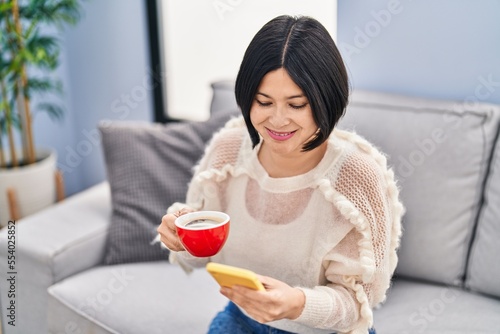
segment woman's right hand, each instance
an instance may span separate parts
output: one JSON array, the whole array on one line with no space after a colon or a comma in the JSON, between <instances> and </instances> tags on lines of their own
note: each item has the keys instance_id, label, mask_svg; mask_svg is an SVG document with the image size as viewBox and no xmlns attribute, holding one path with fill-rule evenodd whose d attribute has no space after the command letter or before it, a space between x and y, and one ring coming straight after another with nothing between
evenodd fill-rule
<instances>
[{"instance_id":1,"label":"woman's right hand","mask_svg":"<svg viewBox=\"0 0 500 334\"><path fill-rule=\"evenodd\" d=\"M181 251L185 250L180 241L179 237L176 232L175 221L178 217L189 212L194 211L183 207L183 209L176 212L172 214L167 214L162 217L162 221L157 230L158 234L159 232L161 242L169 249L173 251Z\"/></svg>"}]
</instances>

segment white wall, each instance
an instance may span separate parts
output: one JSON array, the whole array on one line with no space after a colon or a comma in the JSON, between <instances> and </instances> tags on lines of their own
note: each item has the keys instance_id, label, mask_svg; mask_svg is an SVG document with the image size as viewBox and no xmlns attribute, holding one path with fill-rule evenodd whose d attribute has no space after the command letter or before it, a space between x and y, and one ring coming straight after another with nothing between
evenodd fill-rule
<instances>
[{"instance_id":1,"label":"white wall","mask_svg":"<svg viewBox=\"0 0 500 334\"><path fill-rule=\"evenodd\" d=\"M199 1L159 0L163 24L162 31L164 43L163 48L163 55L166 62L166 106L170 117L187 119L204 120L209 116L209 107L211 96L210 82L222 79L235 79L241 61L247 46L257 31L269 20L281 14L298 15L309 15L319 20L330 32L332 37L336 38L337 0L276 0L272 1L260 0L219 0Z\"/></svg>"}]
</instances>

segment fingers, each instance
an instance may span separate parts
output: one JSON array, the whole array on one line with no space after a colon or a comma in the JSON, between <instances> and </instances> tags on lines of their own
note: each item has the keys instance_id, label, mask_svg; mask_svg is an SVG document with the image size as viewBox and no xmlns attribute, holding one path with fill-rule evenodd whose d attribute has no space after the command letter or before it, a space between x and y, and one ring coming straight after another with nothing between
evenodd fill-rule
<instances>
[{"instance_id":1,"label":"fingers","mask_svg":"<svg viewBox=\"0 0 500 334\"><path fill-rule=\"evenodd\" d=\"M227 287L223 287L220 289L220 293L238 305L242 308L251 316L256 320L262 323L267 322L273 320L267 313L269 310L269 301L265 291L257 291L246 287L240 286L234 286L231 288Z\"/></svg>"},{"instance_id":2,"label":"fingers","mask_svg":"<svg viewBox=\"0 0 500 334\"><path fill-rule=\"evenodd\" d=\"M179 239L175 225L175 220L179 217L187 213L195 211L187 207L185 207L172 214L167 214L162 217L162 221L157 230L158 234L159 232L161 242L169 249L173 251L181 251L185 250L181 243Z\"/></svg>"},{"instance_id":3,"label":"fingers","mask_svg":"<svg viewBox=\"0 0 500 334\"><path fill-rule=\"evenodd\" d=\"M247 311L252 309L255 307L253 301L247 297L244 290L251 290L248 288L242 287L241 292L239 288L240 287L234 286L231 288L227 287L223 287L220 289L220 293Z\"/></svg>"},{"instance_id":4,"label":"fingers","mask_svg":"<svg viewBox=\"0 0 500 334\"><path fill-rule=\"evenodd\" d=\"M234 286L231 288L226 288L228 287L221 288L220 292L229 299L246 311L252 318L261 323L264 323L279 319L280 315L275 313L275 308L271 305L265 292L252 290L246 287Z\"/></svg>"},{"instance_id":5,"label":"fingers","mask_svg":"<svg viewBox=\"0 0 500 334\"><path fill-rule=\"evenodd\" d=\"M173 213L173 215L177 218L185 214L190 213L195 211L189 208L185 207Z\"/></svg>"},{"instance_id":6,"label":"fingers","mask_svg":"<svg viewBox=\"0 0 500 334\"><path fill-rule=\"evenodd\" d=\"M257 291L236 285L232 288L222 288L221 293L228 298L241 307L256 320L263 323L285 318L292 319L296 319L302 312L305 302L305 294L299 289L291 287L285 283L270 277L258 275L258 279L265 285L267 291Z\"/></svg>"},{"instance_id":7,"label":"fingers","mask_svg":"<svg viewBox=\"0 0 500 334\"><path fill-rule=\"evenodd\" d=\"M175 219L179 216L186 213L181 210L173 214L167 214L162 217L162 221L157 230L158 234L159 232L161 242L169 249L173 251L180 251L185 250L180 241L176 231L175 224Z\"/></svg>"},{"instance_id":8,"label":"fingers","mask_svg":"<svg viewBox=\"0 0 500 334\"><path fill-rule=\"evenodd\" d=\"M257 274L256 273L257 278L264 286L266 290L271 289L280 282L270 277Z\"/></svg>"}]
</instances>

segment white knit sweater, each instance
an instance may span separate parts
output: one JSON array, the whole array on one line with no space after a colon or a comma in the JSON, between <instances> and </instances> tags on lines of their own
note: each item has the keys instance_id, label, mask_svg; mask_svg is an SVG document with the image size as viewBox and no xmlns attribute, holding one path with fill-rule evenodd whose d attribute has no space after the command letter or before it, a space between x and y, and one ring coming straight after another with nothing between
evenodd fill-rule
<instances>
[{"instance_id":1,"label":"white knit sweater","mask_svg":"<svg viewBox=\"0 0 500 334\"><path fill-rule=\"evenodd\" d=\"M384 301L397 261L396 251L401 235L401 219L404 209L398 198L398 191L392 170L388 169L385 156L360 136L350 132L334 130L328 141L327 150L322 160L313 170L298 176L282 178L270 178L256 157L261 144L253 149L242 117L229 121L223 129L217 133L207 147L203 158L197 166L187 194L187 203L176 203L167 210L171 213L185 206L198 210L221 210L231 216L230 236L221 252L210 259L194 258L186 252L171 253L170 261L184 266L199 267L211 261L242 267L275 278L302 289L306 297L305 309L296 320L280 320L268 324L274 327L297 333L365 333L373 324L372 308Z\"/></svg>"}]
</instances>

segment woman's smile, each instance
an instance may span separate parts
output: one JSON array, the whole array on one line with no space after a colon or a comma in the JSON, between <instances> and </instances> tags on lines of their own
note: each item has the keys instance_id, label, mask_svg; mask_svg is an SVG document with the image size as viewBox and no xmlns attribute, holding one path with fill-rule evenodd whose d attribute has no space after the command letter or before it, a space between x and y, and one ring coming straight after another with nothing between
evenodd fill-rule
<instances>
[{"instance_id":1,"label":"woman's smile","mask_svg":"<svg viewBox=\"0 0 500 334\"><path fill-rule=\"evenodd\" d=\"M297 130L288 132L276 131L270 129L266 127L267 128L265 128L271 138L278 141L285 141L293 137Z\"/></svg>"}]
</instances>

